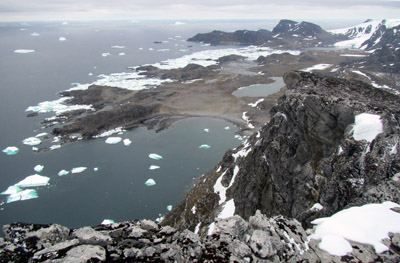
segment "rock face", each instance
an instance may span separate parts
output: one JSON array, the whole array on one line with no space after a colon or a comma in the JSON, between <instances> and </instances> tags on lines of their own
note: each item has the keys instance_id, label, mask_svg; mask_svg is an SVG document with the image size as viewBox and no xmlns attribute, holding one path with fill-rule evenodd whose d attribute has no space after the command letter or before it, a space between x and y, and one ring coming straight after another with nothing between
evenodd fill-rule
<instances>
[{"instance_id":1,"label":"rock face","mask_svg":"<svg viewBox=\"0 0 400 263\"><path fill-rule=\"evenodd\" d=\"M266 30L251 31L247 30L240 30L230 33L219 31L213 31L209 33L202 34L198 34L193 37L188 39L188 41L208 43L212 45L230 45L234 44L251 45L261 45L273 47L297 47L304 46L304 47L317 45L322 46L332 44L338 41L347 39L347 37L343 35L338 35L332 34L324 30L319 26L315 24L307 22L297 22L289 20L281 20L272 31Z\"/></svg>"},{"instance_id":2,"label":"rock face","mask_svg":"<svg viewBox=\"0 0 400 263\"><path fill-rule=\"evenodd\" d=\"M214 224L208 235L199 235L189 230L178 231L170 226L161 227L156 223L149 220L122 222L104 226L82 228L73 230L57 225L43 225L13 224L4 226L5 239L0 239L0 262L44 262L75 263L98 262L232 262L242 263L247 262L354 262L398 262L399 256L392 252L376 255L370 247L358 244L353 244L353 255L342 257L332 256L319 249L316 240L308 240L306 232L298 221L280 216L269 218L258 211L246 221L239 216L235 216L224 219L218 219ZM392 247L392 251L399 249L400 233L391 236L385 243ZM58 232L54 229L63 230ZM47 238L51 236L51 241Z\"/></svg>"},{"instance_id":3,"label":"rock face","mask_svg":"<svg viewBox=\"0 0 400 263\"><path fill-rule=\"evenodd\" d=\"M200 178L198 183L187 195L184 201L166 216L164 223L180 229L194 229L201 222L202 228L200 232L206 231L205 227L223 214L226 202L234 200L234 213L247 219L259 210L268 216L281 215L298 219L306 227L310 227L310 221L319 217L329 216L338 211L350 206L387 200L398 202L400 198L399 183L392 178L400 171L399 137L400 133L399 107L400 97L358 81L351 81L304 72L292 72L285 75L285 79L288 89L271 111L271 121L253 136L244 145L231 152L227 152L222 161L216 168ZM380 116L384 129L371 143L364 140L358 141L352 136L355 116L362 113L372 113ZM322 210L310 209L317 203L323 206ZM196 213L191 212L194 205Z\"/></svg>"}]
</instances>

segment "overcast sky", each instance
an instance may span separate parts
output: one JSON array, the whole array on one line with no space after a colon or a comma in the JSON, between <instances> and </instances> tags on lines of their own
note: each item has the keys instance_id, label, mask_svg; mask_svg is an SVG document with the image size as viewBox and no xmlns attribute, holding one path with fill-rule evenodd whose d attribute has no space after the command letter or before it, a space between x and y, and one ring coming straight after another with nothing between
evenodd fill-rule
<instances>
[{"instance_id":1,"label":"overcast sky","mask_svg":"<svg viewBox=\"0 0 400 263\"><path fill-rule=\"evenodd\" d=\"M123 20L168 19L184 20L189 19L280 19L284 18L291 19L367 19L400 18L400 0L309 0L296 1L292 0L175 0L0 0L0 20L7 21L63 20L98 20L119 19Z\"/></svg>"}]
</instances>

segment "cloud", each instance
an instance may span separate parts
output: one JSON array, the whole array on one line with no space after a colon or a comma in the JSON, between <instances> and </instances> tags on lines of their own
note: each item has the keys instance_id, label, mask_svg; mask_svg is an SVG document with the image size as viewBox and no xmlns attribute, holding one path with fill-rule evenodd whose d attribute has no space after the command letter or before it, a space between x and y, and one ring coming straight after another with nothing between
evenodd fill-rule
<instances>
[{"instance_id":1,"label":"cloud","mask_svg":"<svg viewBox=\"0 0 400 263\"><path fill-rule=\"evenodd\" d=\"M328 14L333 18L353 18L357 17L390 18L398 17L400 9L400 0L385 0L381 1L365 0L341 0L331 1L309 0L298 1L290 0L272 0L268 1L252 0L185 0L145 0L71 0L2 0L0 4L0 19L22 18L24 20L41 18L46 20L51 19L63 20L88 19L175 19L232 19L236 18L240 19L299 18L326 18Z\"/></svg>"}]
</instances>

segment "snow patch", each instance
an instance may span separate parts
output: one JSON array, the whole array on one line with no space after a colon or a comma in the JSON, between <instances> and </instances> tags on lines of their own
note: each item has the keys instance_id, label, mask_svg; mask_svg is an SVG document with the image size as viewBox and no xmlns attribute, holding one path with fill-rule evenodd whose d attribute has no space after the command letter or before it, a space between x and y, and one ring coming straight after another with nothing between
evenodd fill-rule
<instances>
[{"instance_id":1,"label":"snow patch","mask_svg":"<svg viewBox=\"0 0 400 263\"><path fill-rule=\"evenodd\" d=\"M399 204L388 201L381 204L367 204L362 206L345 209L329 217L314 220L312 223L316 225L314 234L309 237L311 239L321 239L319 247L324 250L333 255L342 256L352 252L352 247L349 241L365 244L372 245L377 253L382 253L390 249L381 241L388 237L389 232L396 233L400 233L400 214L391 210L393 208L400 208Z\"/></svg>"},{"instance_id":2,"label":"snow patch","mask_svg":"<svg viewBox=\"0 0 400 263\"><path fill-rule=\"evenodd\" d=\"M353 128L353 138L358 141L363 140L365 140L369 142L372 142L378 134L383 132L383 126L382 121L380 116L378 115L367 113L362 113L360 114L355 116L355 124Z\"/></svg>"},{"instance_id":3,"label":"snow patch","mask_svg":"<svg viewBox=\"0 0 400 263\"><path fill-rule=\"evenodd\" d=\"M231 199L225 203L223 207L223 209L217 217L223 219L228 218L234 215L235 210L235 206L234 199Z\"/></svg>"},{"instance_id":4,"label":"snow patch","mask_svg":"<svg viewBox=\"0 0 400 263\"><path fill-rule=\"evenodd\" d=\"M47 101L41 102L36 106L30 106L24 111L30 111L40 113L55 112L56 116L61 114L69 111L80 110L94 110L92 106L90 105L68 105L64 104L69 100L73 98L71 97L63 97L59 99L54 101Z\"/></svg>"},{"instance_id":5,"label":"snow patch","mask_svg":"<svg viewBox=\"0 0 400 263\"><path fill-rule=\"evenodd\" d=\"M264 98L258 100L254 103L249 103L248 105L252 107L257 107L259 103L263 102L264 100Z\"/></svg>"},{"instance_id":6,"label":"snow patch","mask_svg":"<svg viewBox=\"0 0 400 263\"><path fill-rule=\"evenodd\" d=\"M323 206L319 203L315 203L310 209L310 211L319 211L323 209Z\"/></svg>"},{"instance_id":7,"label":"snow patch","mask_svg":"<svg viewBox=\"0 0 400 263\"><path fill-rule=\"evenodd\" d=\"M321 63L323 64L317 64L311 67L306 68L302 69L301 70L301 71L310 72L316 70L324 70L329 68L333 66L332 64L325 64Z\"/></svg>"}]
</instances>

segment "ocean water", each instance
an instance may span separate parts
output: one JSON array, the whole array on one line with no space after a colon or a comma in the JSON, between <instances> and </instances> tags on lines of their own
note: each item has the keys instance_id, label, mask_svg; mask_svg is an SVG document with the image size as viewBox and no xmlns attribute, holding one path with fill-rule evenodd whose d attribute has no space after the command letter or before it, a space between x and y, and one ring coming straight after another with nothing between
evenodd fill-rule
<instances>
[{"instance_id":1,"label":"ocean water","mask_svg":"<svg viewBox=\"0 0 400 263\"><path fill-rule=\"evenodd\" d=\"M0 23L0 147L17 146L20 150L18 154L10 156L0 152L0 193L35 172L33 167L38 164L44 165L44 170L39 174L50 177L49 186L34 187L39 198L8 203L6 195L0 195L0 225L13 222L56 223L75 228L85 225L98 225L105 217L119 221L144 218L154 219L167 212L166 206L177 204L197 178L214 166L222 157L226 150L237 146L242 142L234 137L237 128L224 120L208 118L193 118L178 122L170 129L157 133L141 127L117 136L133 141L129 147L121 143L113 145L106 144L104 138L71 144L50 152L40 153L32 152L31 146L23 145L22 140L48 130L42 130L40 121L53 115L49 113L29 118L24 110L43 101L51 101L59 98L59 92L74 87L76 83L92 83L99 80L99 75L131 71L129 67L155 63L183 57L191 58L191 54L212 55L212 51L222 48L187 42L186 39L200 32L209 32L215 29L229 31L240 29L256 30L262 28L270 29L279 21L275 20L260 21L191 21L177 26L174 21L151 21L135 23L128 21L100 22L60 22ZM83 173L57 176L60 169L70 170L81 166L88 167ZM154 160L147 157L152 152L163 156L163 160ZM156 185L148 187L143 184L150 178L155 179ZM210 149L199 149L202 144L210 145ZM151 165L161 166L156 170L148 170ZM29 50L34 52L25 53L15 50ZM234 50L239 47L225 47ZM240 52L254 52L247 49Z\"/></svg>"}]
</instances>

